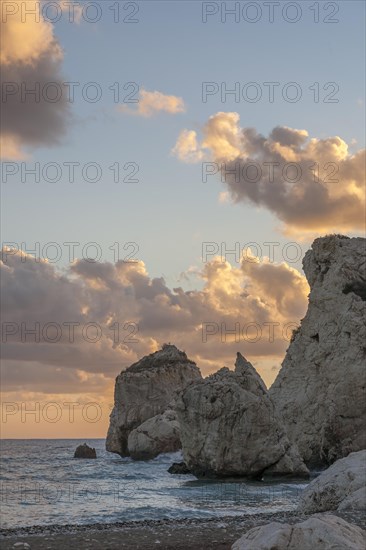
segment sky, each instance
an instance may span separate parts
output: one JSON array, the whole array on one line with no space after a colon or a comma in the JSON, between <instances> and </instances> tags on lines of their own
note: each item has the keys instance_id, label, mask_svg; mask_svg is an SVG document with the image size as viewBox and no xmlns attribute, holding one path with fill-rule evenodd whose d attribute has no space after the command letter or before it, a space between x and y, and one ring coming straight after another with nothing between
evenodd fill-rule
<instances>
[{"instance_id":1,"label":"sky","mask_svg":"<svg viewBox=\"0 0 366 550\"><path fill-rule=\"evenodd\" d=\"M318 2L216 2L180 1L27 2L1 0L2 45L1 205L2 261L2 437L104 437L113 400L114 378L120 371L168 341L185 350L206 375L225 365L232 368L238 350L251 361L269 386L277 375L291 336L306 311L309 288L302 267L302 258L316 237L335 232L355 236L363 234L365 221L364 169L365 65L364 3L360 1Z\"/></svg>"}]
</instances>

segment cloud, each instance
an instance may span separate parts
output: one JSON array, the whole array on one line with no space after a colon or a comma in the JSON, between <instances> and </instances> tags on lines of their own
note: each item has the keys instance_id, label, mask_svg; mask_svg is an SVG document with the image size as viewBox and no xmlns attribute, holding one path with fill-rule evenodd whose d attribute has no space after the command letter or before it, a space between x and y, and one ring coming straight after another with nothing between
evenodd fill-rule
<instances>
[{"instance_id":1,"label":"cloud","mask_svg":"<svg viewBox=\"0 0 366 550\"><path fill-rule=\"evenodd\" d=\"M41 17L40 12L40 3L32 0L15 0L10 4L14 11L6 16L4 14L1 20L2 44L2 50L0 56L0 61L2 65L7 65L18 63L31 65L36 64L40 57L45 54L49 55L50 53L57 58L63 57L60 47L54 37L52 24ZM23 6L30 11L34 10L35 16L22 17Z\"/></svg>"},{"instance_id":2,"label":"cloud","mask_svg":"<svg viewBox=\"0 0 366 550\"><path fill-rule=\"evenodd\" d=\"M288 336L306 310L308 287L304 277L286 264L272 264L267 260L247 256L238 268L216 258L205 265L199 273L203 290L186 291L181 288L170 289L162 278L150 278L142 262L93 263L78 259L66 273L60 273L50 264L21 253L15 253L7 256L1 264L2 329L17 330L15 334L7 336L2 348L2 357L8 376L3 377L4 390L13 391L18 383L25 391L37 391L36 382L44 368L44 379L39 387L51 393L57 393L57 386L64 393L78 391L95 391L96 384L112 384L116 374L142 356L156 350L165 342L173 342L195 359L206 374L226 364L231 364L237 350L254 359L269 358L273 362L279 361L288 344ZM92 323L100 327L99 339L93 343L82 337L84 328ZM25 330L36 330L37 324L40 337L38 342L34 333L25 334ZM205 324L214 335L203 338ZM74 338L70 341L70 323L75 323ZM97 334L92 326L87 335L90 340ZM270 339L269 322L274 328L274 339ZM240 327L237 335L231 333L236 326ZM61 327L58 341L56 325ZM284 337L284 327L289 324L288 329ZM76 380L81 381L79 389Z\"/></svg>"},{"instance_id":3,"label":"cloud","mask_svg":"<svg viewBox=\"0 0 366 550\"><path fill-rule=\"evenodd\" d=\"M202 160L209 160L212 156L217 160L231 160L236 158L240 153L240 134L238 126L239 116L237 113L218 113L215 117L211 117L203 129L203 138L202 143L198 143L197 132L185 129L181 132L172 153L184 162L199 162Z\"/></svg>"},{"instance_id":4,"label":"cloud","mask_svg":"<svg viewBox=\"0 0 366 550\"><path fill-rule=\"evenodd\" d=\"M53 25L43 19L40 13L40 2L15 0L12 4L14 12L1 20L2 44L2 51L0 59L3 90L3 100L1 104L1 133L2 157L11 160L18 160L26 156L23 149L57 144L66 131L70 116L66 93L62 85L61 68L63 56L61 47L53 33ZM29 16L22 20L22 4L28 4L29 10L38 10L39 22L33 17ZM57 100L53 102L56 87L61 92ZM36 90L36 94L32 94L30 90Z\"/></svg>"},{"instance_id":5,"label":"cloud","mask_svg":"<svg viewBox=\"0 0 366 550\"><path fill-rule=\"evenodd\" d=\"M198 141L196 132L184 130L179 137L173 152L181 161L190 162L211 161L217 164L217 169L234 202L250 203L267 209L276 215L284 224L284 230L290 233L298 229L311 232L363 230L365 226L365 204L364 181L365 150L359 150L354 154L350 154L348 144L338 136L323 139L310 138L307 131L278 126L266 137L260 134L254 128L240 128L238 113L219 113L210 117L202 131L202 141Z\"/></svg>"},{"instance_id":6,"label":"cloud","mask_svg":"<svg viewBox=\"0 0 366 550\"><path fill-rule=\"evenodd\" d=\"M203 131L204 138L202 143L202 147L211 151L216 160L233 160L239 156L241 151L239 122L240 118L237 113L226 113L220 112L214 117L210 117Z\"/></svg>"},{"instance_id":7,"label":"cloud","mask_svg":"<svg viewBox=\"0 0 366 550\"><path fill-rule=\"evenodd\" d=\"M121 113L145 117L150 117L160 112L165 112L169 114L177 114L185 111L185 105L182 98L172 95L166 95L158 91L151 92L143 89L140 89L138 103L136 103L136 108L129 107L128 105L122 105L118 108Z\"/></svg>"},{"instance_id":8,"label":"cloud","mask_svg":"<svg viewBox=\"0 0 366 550\"><path fill-rule=\"evenodd\" d=\"M175 146L171 153L178 157L181 161L189 163L194 163L198 162L204 158L204 152L199 148L197 140L197 134L195 131L183 130L178 138L177 142Z\"/></svg>"},{"instance_id":9,"label":"cloud","mask_svg":"<svg viewBox=\"0 0 366 550\"><path fill-rule=\"evenodd\" d=\"M230 194L229 193L225 191L226 192L220 192L219 195L218 200L220 204L224 204L229 202L230 196Z\"/></svg>"},{"instance_id":10,"label":"cloud","mask_svg":"<svg viewBox=\"0 0 366 550\"><path fill-rule=\"evenodd\" d=\"M27 159L28 155L21 149L22 144L20 139L14 136L10 135L0 135L0 146L1 158L9 160L18 161Z\"/></svg>"}]
</instances>

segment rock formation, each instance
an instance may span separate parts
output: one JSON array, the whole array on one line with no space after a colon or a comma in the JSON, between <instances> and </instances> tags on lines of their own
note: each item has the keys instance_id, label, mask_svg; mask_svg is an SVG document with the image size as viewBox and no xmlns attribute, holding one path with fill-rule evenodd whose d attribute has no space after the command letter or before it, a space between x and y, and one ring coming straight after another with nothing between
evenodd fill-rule
<instances>
[{"instance_id":1,"label":"rock formation","mask_svg":"<svg viewBox=\"0 0 366 550\"><path fill-rule=\"evenodd\" d=\"M201 378L201 374L195 363L189 360L184 352L180 351L173 345L164 345L162 349L145 357L125 370L116 378L114 407L110 417L110 424L106 444L106 449L111 452L117 453L123 456L129 456L128 441L129 434L147 420L164 412L180 391L190 382ZM133 439L135 444L137 435ZM176 446L174 442L174 450Z\"/></svg>"},{"instance_id":2,"label":"rock formation","mask_svg":"<svg viewBox=\"0 0 366 550\"><path fill-rule=\"evenodd\" d=\"M308 485L301 495L299 508L302 512L309 513L320 512L334 510L359 509L366 509L366 450L352 453L347 457L339 460L322 473Z\"/></svg>"},{"instance_id":3,"label":"rock formation","mask_svg":"<svg viewBox=\"0 0 366 550\"><path fill-rule=\"evenodd\" d=\"M301 455L309 467L327 466L352 452L366 448L366 372L365 368L366 346L366 239L344 237L336 235L316 239L304 258L303 267L311 289L308 310L287 351L282 368L269 393L284 421L287 433L291 441L297 444Z\"/></svg>"},{"instance_id":4,"label":"rock formation","mask_svg":"<svg viewBox=\"0 0 366 550\"><path fill-rule=\"evenodd\" d=\"M74 454L74 458L89 459L96 459L97 457L95 448L92 448L85 443L83 445L79 445L76 449Z\"/></svg>"},{"instance_id":5,"label":"rock formation","mask_svg":"<svg viewBox=\"0 0 366 550\"><path fill-rule=\"evenodd\" d=\"M151 459L163 453L178 451L181 447L179 424L177 419L176 414L173 410L168 410L163 413L145 421L131 432L128 437L128 450L132 459L137 460L146 460Z\"/></svg>"},{"instance_id":6,"label":"rock formation","mask_svg":"<svg viewBox=\"0 0 366 550\"><path fill-rule=\"evenodd\" d=\"M238 353L234 371L224 368L205 379L192 382L182 393L175 404L180 426L184 460L189 470L198 477L235 476L243 476L260 477L265 474L272 475L307 475L308 471L298 453L296 447L290 444L262 380L251 364Z\"/></svg>"},{"instance_id":7,"label":"rock formation","mask_svg":"<svg viewBox=\"0 0 366 550\"><path fill-rule=\"evenodd\" d=\"M186 475L191 474L191 473L187 466L184 462L178 462L180 463L174 462L169 468L167 473L181 475Z\"/></svg>"},{"instance_id":8,"label":"rock formation","mask_svg":"<svg viewBox=\"0 0 366 550\"><path fill-rule=\"evenodd\" d=\"M242 537L234 543L231 550L330 550L334 549L361 550L365 550L365 540L366 532L358 526L349 523L340 518L333 515L324 514L313 516L305 521L293 525L274 522L250 530Z\"/></svg>"}]
</instances>

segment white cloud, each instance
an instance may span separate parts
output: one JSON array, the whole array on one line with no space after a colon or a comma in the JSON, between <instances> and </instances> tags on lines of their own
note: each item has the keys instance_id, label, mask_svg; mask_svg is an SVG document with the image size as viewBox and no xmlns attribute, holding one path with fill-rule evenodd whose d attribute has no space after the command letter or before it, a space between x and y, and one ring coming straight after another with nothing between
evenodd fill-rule
<instances>
[{"instance_id":1,"label":"white cloud","mask_svg":"<svg viewBox=\"0 0 366 550\"><path fill-rule=\"evenodd\" d=\"M195 131L183 130L179 136L177 142L175 146L172 150L172 154L178 157L182 161L188 163L194 163L198 162L204 158L204 152L199 149L197 141L197 135Z\"/></svg>"},{"instance_id":2,"label":"white cloud","mask_svg":"<svg viewBox=\"0 0 366 550\"><path fill-rule=\"evenodd\" d=\"M142 88L139 93L139 98L135 108L125 104L118 107L118 110L122 113L145 117L150 117L158 113L163 112L170 114L175 114L185 112L185 105L182 98L172 95L167 95L157 91L150 92Z\"/></svg>"}]
</instances>

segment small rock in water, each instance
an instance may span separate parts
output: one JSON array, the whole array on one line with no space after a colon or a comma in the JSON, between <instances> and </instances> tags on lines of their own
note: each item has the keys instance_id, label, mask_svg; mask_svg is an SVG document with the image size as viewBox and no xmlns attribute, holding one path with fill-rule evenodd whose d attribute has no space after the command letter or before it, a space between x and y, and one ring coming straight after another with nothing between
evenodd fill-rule
<instances>
[{"instance_id":1,"label":"small rock in water","mask_svg":"<svg viewBox=\"0 0 366 550\"><path fill-rule=\"evenodd\" d=\"M168 470L168 473L173 474L185 474L183 475L189 474L191 473L186 464L184 463L186 462L180 462L178 463L176 462L172 464Z\"/></svg>"},{"instance_id":2,"label":"small rock in water","mask_svg":"<svg viewBox=\"0 0 366 550\"><path fill-rule=\"evenodd\" d=\"M27 550L31 548L29 544L24 542L18 542L14 544L13 547L16 548Z\"/></svg>"},{"instance_id":3,"label":"small rock in water","mask_svg":"<svg viewBox=\"0 0 366 550\"><path fill-rule=\"evenodd\" d=\"M89 447L85 442L83 445L79 445L76 449L74 454L74 458L95 459L97 458L96 452L95 448L93 448Z\"/></svg>"}]
</instances>

